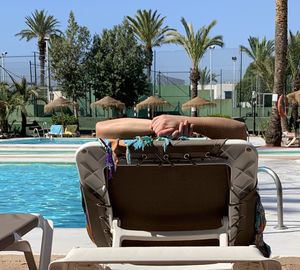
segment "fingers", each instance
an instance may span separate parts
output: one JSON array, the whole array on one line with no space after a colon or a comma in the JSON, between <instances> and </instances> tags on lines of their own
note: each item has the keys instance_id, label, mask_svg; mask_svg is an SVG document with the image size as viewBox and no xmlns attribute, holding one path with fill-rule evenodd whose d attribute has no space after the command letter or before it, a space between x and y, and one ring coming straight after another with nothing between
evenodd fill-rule
<instances>
[{"instance_id":1,"label":"fingers","mask_svg":"<svg viewBox=\"0 0 300 270\"><path fill-rule=\"evenodd\" d=\"M168 129L161 130L157 132L155 132L157 136L168 136L172 134L173 134L174 131L177 131L173 128L166 128Z\"/></svg>"},{"instance_id":2,"label":"fingers","mask_svg":"<svg viewBox=\"0 0 300 270\"><path fill-rule=\"evenodd\" d=\"M182 136L188 136L189 134L189 124L187 120L185 120L183 124Z\"/></svg>"},{"instance_id":3,"label":"fingers","mask_svg":"<svg viewBox=\"0 0 300 270\"><path fill-rule=\"evenodd\" d=\"M179 136L182 136L185 128L185 123L181 122L180 122L178 129L179 133Z\"/></svg>"},{"instance_id":4,"label":"fingers","mask_svg":"<svg viewBox=\"0 0 300 270\"><path fill-rule=\"evenodd\" d=\"M179 136L184 136L188 137L190 133L190 125L186 119L184 122L180 122L178 130L179 132Z\"/></svg>"},{"instance_id":5,"label":"fingers","mask_svg":"<svg viewBox=\"0 0 300 270\"><path fill-rule=\"evenodd\" d=\"M193 125L189 123L188 122L187 120L179 122L181 121L177 118L173 118L164 116L158 116L154 118L153 119L151 123L151 128L157 136L170 136L173 138L177 138L181 136L185 136L188 137L192 135L193 131Z\"/></svg>"},{"instance_id":6,"label":"fingers","mask_svg":"<svg viewBox=\"0 0 300 270\"><path fill-rule=\"evenodd\" d=\"M172 136L171 134L172 139L178 139L176 138L180 137L179 132L180 131L176 130L172 133Z\"/></svg>"},{"instance_id":7,"label":"fingers","mask_svg":"<svg viewBox=\"0 0 300 270\"><path fill-rule=\"evenodd\" d=\"M175 130L171 135L172 138L177 139L177 138L182 136L189 137L192 135L193 131L193 125L188 123L188 121L183 121L185 122L180 122L178 130Z\"/></svg>"},{"instance_id":8,"label":"fingers","mask_svg":"<svg viewBox=\"0 0 300 270\"><path fill-rule=\"evenodd\" d=\"M180 122L178 128L170 127L164 127L161 125L159 123L154 126L156 127L152 127L153 131L155 132L157 136L170 136L175 139L181 136L189 137L192 135L193 131L193 124L188 123L188 121L183 121L185 122Z\"/></svg>"}]
</instances>

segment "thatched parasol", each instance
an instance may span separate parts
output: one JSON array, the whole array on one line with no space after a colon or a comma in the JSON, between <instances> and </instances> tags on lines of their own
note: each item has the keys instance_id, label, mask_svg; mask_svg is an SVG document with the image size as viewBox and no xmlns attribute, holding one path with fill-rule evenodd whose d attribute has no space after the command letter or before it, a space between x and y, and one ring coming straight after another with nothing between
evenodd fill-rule
<instances>
[{"instance_id":1,"label":"thatched parasol","mask_svg":"<svg viewBox=\"0 0 300 270\"><path fill-rule=\"evenodd\" d=\"M58 108L62 109L64 107L70 107L74 105L74 102L71 101L63 97L60 97L58 98L44 106L44 112L49 113L54 110Z\"/></svg>"},{"instance_id":2,"label":"thatched parasol","mask_svg":"<svg viewBox=\"0 0 300 270\"><path fill-rule=\"evenodd\" d=\"M287 95L287 96L289 103L294 104L292 103L296 103L300 104L300 90L293 92Z\"/></svg>"},{"instance_id":3,"label":"thatched parasol","mask_svg":"<svg viewBox=\"0 0 300 270\"><path fill-rule=\"evenodd\" d=\"M99 100L92 103L91 102L91 107L102 107L103 109L114 108L120 109L120 110L125 108L125 104L120 101L117 100L111 97L107 96Z\"/></svg>"},{"instance_id":4,"label":"thatched parasol","mask_svg":"<svg viewBox=\"0 0 300 270\"><path fill-rule=\"evenodd\" d=\"M182 105L182 110L186 110L195 107L193 108L198 108L204 106L213 106L217 105L215 103L200 97L195 97Z\"/></svg>"},{"instance_id":5,"label":"thatched parasol","mask_svg":"<svg viewBox=\"0 0 300 270\"><path fill-rule=\"evenodd\" d=\"M61 112L62 124L63 127L64 125L63 108L66 107L70 107L74 105L75 104L74 102L69 100L64 97L60 97L58 98L44 106L44 112L49 113L54 110L58 108L60 108Z\"/></svg>"},{"instance_id":6,"label":"thatched parasol","mask_svg":"<svg viewBox=\"0 0 300 270\"><path fill-rule=\"evenodd\" d=\"M171 106L171 104L163 99L156 96L151 96L149 97L143 101L137 104L136 105L136 109L139 110L144 108L153 109L160 106L164 107Z\"/></svg>"}]
</instances>

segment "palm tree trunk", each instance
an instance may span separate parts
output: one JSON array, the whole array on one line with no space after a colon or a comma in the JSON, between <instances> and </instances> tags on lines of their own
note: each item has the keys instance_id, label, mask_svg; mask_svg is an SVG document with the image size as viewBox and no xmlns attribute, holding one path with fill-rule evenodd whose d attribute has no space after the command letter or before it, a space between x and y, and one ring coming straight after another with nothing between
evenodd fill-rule
<instances>
[{"instance_id":1,"label":"palm tree trunk","mask_svg":"<svg viewBox=\"0 0 300 270\"><path fill-rule=\"evenodd\" d=\"M75 117L77 121L78 123L79 121L78 106L77 102L77 98L74 94L73 96L73 109Z\"/></svg>"},{"instance_id":2,"label":"palm tree trunk","mask_svg":"<svg viewBox=\"0 0 300 270\"><path fill-rule=\"evenodd\" d=\"M191 97L194 98L198 96L198 83L200 79L200 73L198 68L192 68L190 72L190 78L192 87L191 90ZM192 110L192 114L191 115L195 117L197 116L197 110Z\"/></svg>"},{"instance_id":3,"label":"palm tree trunk","mask_svg":"<svg viewBox=\"0 0 300 270\"><path fill-rule=\"evenodd\" d=\"M45 86L45 69L46 51L46 44L45 40L40 40L38 43L39 51L40 69L40 84L41 86Z\"/></svg>"},{"instance_id":4,"label":"palm tree trunk","mask_svg":"<svg viewBox=\"0 0 300 270\"><path fill-rule=\"evenodd\" d=\"M147 76L148 82L150 85L151 81L151 71L153 59L153 51L151 47L146 49L147 53Z\"/></svg>"},{"instance_id":5,"label":"palm tree trunk","mask_svg":"<svg viewBox=\"0 0 300 270\"><path fill-rule=\"evenodd\" d=\"M2 133L7 133L8 131L8 124L6 116L6 108L0 108L0 129Z\"/></svg>"},{"instance_id":6,"label":"palm tree trunk","mask_svg":"<svg viewBox=\"0 0 300 270\"><path fill-rule=\"evenodd\" d=\"M285 74L287 63L286 55L287 53L287 19L288 9L287 4L288 0L276 0L276 7L275 30L275 65L274 82L274 86L273 93L278 94L278 96L282 95L285 84L284 83ZM281 146L281 135L282 133L280 119L276 106L273 106L268 129L267 128L266 135L266 143L270 145L277 146Z\"/></svg>"},{"instance_id":7,"label":"palm tree trunk","mask_svg":"<svg viewBox=\"0 0 300 270\"><path fill-rule=\"evenodd\" d=\"M22 118L21 127L21 136L25 136L24 137L26 136L26 131L27 119L26 115L22 112L21 113L21 120Z\"/></svg>"}]
</instances>

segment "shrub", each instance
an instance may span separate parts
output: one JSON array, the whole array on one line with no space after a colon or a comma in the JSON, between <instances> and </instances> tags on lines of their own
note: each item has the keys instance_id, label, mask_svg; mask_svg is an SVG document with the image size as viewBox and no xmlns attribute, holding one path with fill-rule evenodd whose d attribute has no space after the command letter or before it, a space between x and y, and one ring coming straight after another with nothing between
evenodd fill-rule
<instances>
[{"instance_id":1,"label":"shrub","mask_svg":"<svg viewBox=\"0 0 300 270\"><path fill-rule=\"evenodd\" d=\"M269 124L269 120L265 119L261 119L259 122L259 129L261 133L261 135L264 139L265 137L265 133L267 129Z\"/></svg>"},{"instance_id":2,"label":"shrub","mask_svg":"<svg viewBox=\"0 0 300 270\"><path fill-rule=\"evenodd\" d=\"M73 115L65 114L61 114L63 115L53 115L51 118L53 124L60 124L64 123L62 124L67 125L77 124L77 120L75 116Z\"/></svg>"}]
</instances>

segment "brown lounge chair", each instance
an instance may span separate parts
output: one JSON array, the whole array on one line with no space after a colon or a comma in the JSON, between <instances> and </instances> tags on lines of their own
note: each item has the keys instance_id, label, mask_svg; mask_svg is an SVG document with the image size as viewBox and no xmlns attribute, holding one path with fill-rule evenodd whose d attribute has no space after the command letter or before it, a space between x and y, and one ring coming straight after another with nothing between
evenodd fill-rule
<instances>
[{"instance_id":1,"label":"brown lounge chair","mask_svg":"<svg viewBox=\"0 0 300 270\"><path fill-rule=\"evenodd\" d=\"M0 251L20 251L24 252L25 257L29 270L35 270L37 269L42 270L47 269L50 262L50 259L52 246L53 226L51 221L44 219L41 215L27 214L17 213L15 214L0 214ZM29 242L22 239L22 236L37 227L40 227L43 231L39 264L39 268L37 268L32 252L32 250Z\"/></svg>"},{"instance_id":2,"label":"brown lounge chair","mask_svg":"<svg viewBox=\"0 0 300 270\"><path fill-rule=\"evenodd\" d=\"M83 145L77 152L76 160L79 172L89 235L98 248L75 248L63 259L53 262L50 266L51 270L75 269L85 264L91 267L99 264L106 265L111 269L120 269L120 264L125 264L125 270L130 263L136 267L167 266L167 269L189 268L192 264L197 269L240 269L241 264L252 264L249 269L281 269L279 262L265 258L253 244L255 236L256 195L258 156L255 148L249 143L239 140L218 141L212 140L191 140L189 141L174 141L165 149L162 142L157 142L141 150L135 150L132 146L116 148L118 163L116 171L111 174L111 166L109 150L102 144L95 142ZM201 264L214 263L210 266Z\"/></svg>"}]
</instances>

